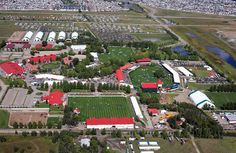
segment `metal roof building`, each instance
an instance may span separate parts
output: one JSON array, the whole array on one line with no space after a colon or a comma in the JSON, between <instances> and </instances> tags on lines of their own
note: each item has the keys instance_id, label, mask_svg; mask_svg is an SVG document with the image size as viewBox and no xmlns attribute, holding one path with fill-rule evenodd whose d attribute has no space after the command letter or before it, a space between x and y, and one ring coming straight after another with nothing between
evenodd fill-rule
<instances>
[{"instance_id":1,"label":"metal roof building","mask_svg":"<svg viewBox=\"0 0 236 153\"><path fill-rule=\"evenodd\" d=\"M39 31L36 35L34 41L41 41L41 40L43 36L43 32Z\"/></svg>"},{"instance_id":2,"label":"metal roof building","mask_svg":"<svg viewBox=\"0 0 236 153\"><path fill-rule=\"evenodd\" d=\"M212 106L210 107L215 107L215 106L211 100L203 93L200 91L196 90L194 91L193 91L188 95L191 101L193 101L196 106L201 109L206 104Z\"/></svg>"},{"instance_id":3,"label":"metal roof building","mask_svg":"<svg viewBox=\"0 0 236 153\"><path fill-rule=\"evenodd\" d=\"M172 73L173 78L174 82L174 83L179 84L180 84L180 78L178 73L172 68L167 64L163 63L162 65L171 73Z\"/></svg>"},{"instance_id":4,"label":"metal roof building","mask_svg":"<svg viewBox=\"0 0 236 153\"><path fill-rule=\"evenodd\" d=\"M130 97L132 105L135 111L136 116L142 119L143 119L143 116L140 108L137 100L136 97L132 96Z\"/></svg>"},{"instance_id":5,"label":"metal roof building","mask_svg":"<svg viewBox=\"0 0 236 153\"><path fill-rule=\"evenodd\" d=\"M28 41L32 38L33 34L33 32L29 31L28 31L23 38L22 41Z\"/></svg>"},{"instance_id":6,"label":"metal roof building","mask_svg":"<svg viewBox=\"0 0 236 153\"><path fill-rule=\"evenodd\" d=\"M59 31L58 40L65 40L66 36L66 33L62 31L60 33Z\"/></svg>"},{"instance_id":7,"label":"metal roof building","mask_svg":"<svg viewBox=\"0 0 236 153\"><path fill-rule=\"evenodd\" d=\"M184 67L177 67L180 72L184 74L184 75L188 77L192 77L193 75L191 72Z\"/></svg>"},{"instance_id":8,"label":"metal roof building","mask_svg":"<svg viewBox=\"0 0 236 153\"><path fill-rule=\"evenodd\" d=\"M47 41L54 42L55 41L56 33L52 31L53 32L50 32L48 36Z\"/></svg>"},{"instance_id":9,"label":"metal roof building","mask_svg":"<svg viewBox=\"0 0 236 153\"><path fill-rule=\"evenodd\" d=\"M73 32L71 35L71 39L78 39L79 34L77 33L79 32Z\"/></svg>"},{"instance_id":10,"label":"metal roof building","mask_svg":"<svg viewBox=\"0 0 236 153\"><path fill-rule=\"evenodd\" d=\"M63 80L65 77L61 75L45 74L39 74L35 75L35 78L38 79L50 79L59 80Z\"/></svg>"}]
</instances>

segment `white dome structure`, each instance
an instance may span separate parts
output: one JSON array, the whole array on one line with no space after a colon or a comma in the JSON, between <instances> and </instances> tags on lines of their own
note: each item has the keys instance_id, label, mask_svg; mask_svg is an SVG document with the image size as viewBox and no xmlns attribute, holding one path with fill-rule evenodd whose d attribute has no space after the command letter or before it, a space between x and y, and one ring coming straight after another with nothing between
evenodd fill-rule
<instances>
[{"instance_id":1,"label":"white dome structure","mask_svg":"<svg viewBox=\"0 0 236 153\"><path fill-rule=\"evenodd\" d=\"M79 32L73 32L71 35L71 39L78 39L79 34L77 33Z\"/></svg>"},{"instance_id":2,"label":"white dome structure","mask_svg":"<svg viewBox=\"0 0 236 153\"><path fill-rule=\"evenodd\" d=\"M40 32L37 33L35 37L34 41L41 41L42 38L44 33L40 31Z\"/></svg>"},{"instance_id":3,"label":"white dome structure","mask_svg":"<svg viewBox=\"0 0 236 153\"><path fill-rule=\"evenodd\" d=\"M206 104L210 106L215 108L215 106L211 100L203 93L200 91L196 90L194 91L193 91L188 95L191 101L193 101L193 102L197 107L201 109Z\"/></svg>"},{"instance_id":4,"label":"white dome structure","mask_svg":"<svg viewBox=\"0 0 236 153\"><path fill-rule=\"evenodd\" d=\"M66 37L66 33L62 31L61 31L58 36L58 40L65 40Z\"/></svg>"},{"instance_id":5,"label":"white dome structure","mask_svg":"<svg viewBox=\"0 0 236 153\"><path fill-rule=\"evenodd\" d=\"M52 31L53 32L50 32L48 36L47 41L52 42L54 42L55 41L56 33Z\"/></svg>"},{"instance_id":6,"label":"white dome structure","mask_svg":"<svg viewBox=\"0 0 236 153\"><path fill-rule=\"evenodd\" d=\"M29 31L28 31L23 38L22 41L28 41L32 38L33 34L33 32Z\"/></svg>"}]
</instances>

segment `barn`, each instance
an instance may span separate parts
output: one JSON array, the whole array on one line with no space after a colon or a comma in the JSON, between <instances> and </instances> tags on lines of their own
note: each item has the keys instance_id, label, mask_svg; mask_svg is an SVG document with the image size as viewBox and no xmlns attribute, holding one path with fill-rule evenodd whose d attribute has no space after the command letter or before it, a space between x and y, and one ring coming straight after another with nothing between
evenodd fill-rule
<instances>
[{"instance_id":1,"label":"barn","mask_svg":"<svg viewBox=\"0 0 236 153\"><path fill-rule=\"evenodd\" d=\"M103 128L108 129L112 128L121 129L133 129L134 127L134 119L132 118L89 118L87 119L86 120L86 124L88 129L105 129Z\"/></svg>"},{"instance_id":2,"label":"barn","mask_svg":"<svg viewBox=\"0 0 236 153\"><path fill-rule=\"evenodd\" d=\"M120 82L124 82L125 78L125 77L121 69L117 69L116 72L115 76L116 75L118 81Z\"/></svg>"},{"instance_id":3,"label":"barn","mask_svg":"<svg viewBox=\"0 0 236 153\"><path fill-rule=\"evenodd\" d=\"M55 92L51 92L49 95L45 96L42 97L42 100L44 100L48 102L48 104L53 105L62 105L63 103L63 99L64 93L60 91L53 91Z\"/></svg>"},{"instance_id":4,"label":"barn","mask_svg":"<svg viewBox=\"0 0 236 153\"><path fill-rule=\"evenodd\" d=\"M157 92L157 88L158 88L156 83L142 83L141 86L143 92L156 93Z\"/></svg>"}]
</instances>

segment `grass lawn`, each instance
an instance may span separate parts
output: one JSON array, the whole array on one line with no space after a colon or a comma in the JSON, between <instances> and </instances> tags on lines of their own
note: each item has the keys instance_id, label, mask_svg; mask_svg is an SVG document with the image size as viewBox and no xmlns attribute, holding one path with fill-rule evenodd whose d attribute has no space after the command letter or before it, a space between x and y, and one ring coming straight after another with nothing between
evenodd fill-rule
<instances>
[{"instance_id":1,"label":"grass lawn","mask_svg":"<svg viewBox=\"0 0 236 153\"><path fill-rule=\"evenodd\" d=\"M41 108L49 108L49 113L52 114L63 114L64 113L63 108L63 106L61 105L55 106L57 105L50 105L45 102L41 103L40 103L36 105L36 107Z\"/></svg>"},{"instance_id":2,"label":"grass lawn","mask_svg":"<svg viewBox=\"0 0 236 153\"><path fill-rule=\"evenodd\" d=\"M202 90L206 91L212 86L214 85L208 84L194 83L190 82L192 83L188 83L188 85L189 89L196 90Z\"/></svg>"},{"instance_id":3,"label":"grass lawn","mask_svg":"<svg viewBox=\"0 0 236 153\"><path fill-rule=\"evenodd\" d=\"M132 117L133 115L133 109L130 102L129 101L126 97L69 97L68 102L69 100L69 106L71 106L73 108L80 108L81 112L79 115L81 118L81 120L86 120L86 118L95 117L99 118L106 117Z\"/></svg>"},{"instance_id":4,"label":"grass lawn","mask_svg":"<svg viewBox=\"0 0 236 153\"><path fill-rule=\"evenodd\" d=\"M0 29L1 33L0 37L0 41L4 40L8 40L6 39L9 38L15 31L19 31L22 29L17 26L15 26L13 21L0 21Z\"/></svg>"},{"instance_id":5,"label":"grass lawn","mask_svg":"<svg viewBox=\"0 0 236 153\"><path fill-rule=\"evenodd\" d=\"M140 41L150 41L158 43L170 42L174 42L174 41L171 36L167 34L153 33L151 34L131 34L134 36Z\"/></svg>"},{"instance_id":6,"label":"grass lawn","mask_svg":"<svg viewBox=\"0 0 236 153\"><path fill-rule=\"evenodd\" d=\"M151 138L147 140L154 141L160 142L159 143L161 148L157 151L154 153L196 153L196 152L190 140L188 141L183 145L182 145L177 141L175 140L174 142L170 142L167 140L165 140L161 138ZM140 152L140 150L138 148L138 143L137 141L133 141L135 142L133 143L135 152Z\"/></svg>"},{"instance_id":7,"label":"grass lawn","mask_svg":"<svg viewBox=\"0 0 236 153\"><path fill-rule=\"evenodd\" d=\"M195 139L197 145L201 153L235 153L236 151L236 138L225 138L223 139Z\"/></svg>"},{"instance_id":8,"label":"grass lawn","mask_svg":"<svg viewBox=\"0 0 236 153\"><path fill-rule=\"evenodd\" d=\"M9 114L10 113L4 110L0 110L0 128L7 128L8 126Z\"/></svg>"},{"instance_id":9,"label":"grass lawn","mask_svg":"<svg viewBox=\"0 0 236 153\"><path fill-rule=\"evenodd\" d=\"M15 153L14 148L18 148L18 152L17 153L24 149L24 153L48 153L49 151L50 150L56 153L58 152L58 144L53 144L49 138L44 137L35 137L27 136L29 137L15 136L6 136L8 142L0 143L0 153Z\"/></svg>"},{"instance_id":10,"label":"grass lawn","mask_svg":"<svg viewBox=\"0 0 236 153\"><path fill-rule=\"evenodd\" d=\"M49 117L47 121L47 125L48 124L50 123L53 127L57 127L58 123L62 121L62 118L56 117Z\"/></svg>"},{"instance_id":11,"label":"grass lawn","mask_svg":"<svg viewBox=\"0 0 236 153\"><path fill-rule=\"evenodd\" d=\"M220 108L223 104L230 102L236 102L235 99L236 101L236 93L234 92L229 93L221 92L205 92L206 95L213 101L216 106L216 107Z\"/></svg>"},{"instance_id":12,"label":"grass lawn","mask_svg":"<svg viewBox=\"0 0 236 153\"><path fill-rule=\"evenodd\" d=\"M60 67L60 62L56 61L54 61L51 63L44 64L43 63L42 68L46 70L49 69L56 69Z\"/></svg>"},{"instance_id":13,"label":"grass lawn","mask_svg":"<svg viewBox=\"0 0 236 153\"><path fill-rule=\"evenodd\" d=\"M132 48L126 47L110 47L108 48L109 52L108 54L100 54L99 57L100 61L104 63L107 62L107 61L112 59L113 60L120 60L124 62L125 65L129 60L130 58L134 56L135 52Z\"/></svg>"},{"instance_id":14,"label":"grass lawn","mask_svg":"<svg viewBox=\"0 0 236 153\"><path fill-rule=\"evenodd\" d=\"M147 66L144 66L140 67L137 69L131 72L129 75L131 79L132 83L133 84L135 88L140 88L142 82L155 82L159 79L160 79L164 82L164 86L168 86L172 84L172 79L171 74L168 73L165 69L158 65L151 65ZM156 78L154 75L155 71L159 69L163 69L164 72L166 72L166 77L164 78Z\"/></svg>"},{"instance_id":15,"label":"grass lawn","mask_svg":"<svg viewBox=\"0 0 236 153\"><path fill-rule=\"evenodd\" d=\"M192 70L190 71L192 72L198 77L208 77L209 75L209 70L208 72L205 68L199 67L187 67L188 70Z\"/></svg>"}]
</instances>

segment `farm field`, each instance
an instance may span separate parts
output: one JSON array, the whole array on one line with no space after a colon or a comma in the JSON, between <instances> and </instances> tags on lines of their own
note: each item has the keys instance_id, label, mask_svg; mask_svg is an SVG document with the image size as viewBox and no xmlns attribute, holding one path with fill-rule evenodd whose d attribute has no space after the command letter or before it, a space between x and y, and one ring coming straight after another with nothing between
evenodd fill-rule
<instances>
[{"instance_id":1,"label":"farm field","mask_svg":"<svg viewBox=\"0 0 236 153\"><path fill-rule=\"evenodd\" d=\"M168 18L168 20L173 22L177 24L178 25L230 25L232 21L233 22L234 22L233 20L221 19L217 18L205 19L198 18L200 19L189 18L185 19L187 18Z\"/></svg>"},{"instance_id":2,"label":"farm field","mask_svg":"<svg viewBox=\"0 0 236 153\"><path fill-rule=\"evenodd\" d=\"M24 153L47 153L51 151L52 151L55 153L59 152L58 151L58 144L53 144L49 138L38 137L34 137L28 136L29 137L17 136L6 136L8 142L0 143L0 153L15 153L14 149L15 150L17 148L19 153L22 150L24 150Z\"/></svg>"},{"instance_id":3,"label":"farm field","mask_svg":"<svg viewBox=\"0 0 236 153\"><path fill-rule=\"evenodd\" d=\"M8 127L9 113L7 111L1 110L0 111L0 128L7 128Z\"/></svg>"},{"instance_id":4,"label":"farm field","mask_svg":"<svg viewBox=\"0 0 236 153\"><path fill-rule=\"evenodd\" d=\"M222 50L228 53L232 56L232 58L236 59L236 54L235 49L233 49L226 43L220 39L215 35L215 30L207 28L199 27L180 27L174 26L176 27L171 27L175 32L192 45L194 46L194 47L203 58L208 62L217 70L230 77L231 79L236 80L236 69L218 56L213 53L209 51L208 47L213 49ZM189 35L190 32L192 36Z\"/></svg>"},{"instance_id":5,"label":"farm field","mask_svg":"<svg viewBox=\"0 0 236 153\"><path fill-rule=\"evenodd\" d=\"M154 33L150 33L152 34L131 34L134 36L140 41L150 41L154 42L159 43L170 41L174 41L171 37L170 35L166 34Z\"/></svg>"},{"instance_id":6,"label":"farm field","mask_svg":"<svg viewBox=\"0 0 236 153\"><path fill-rule=\"evenodd\" d=\"M234 138L225 138L223 139L195 139L195 141L201 153L235 153L236 151L236 147L235 142L236 144L236 139Z\"/></svg>"},{"instance_id":7,"label":"farm field","mask_svg":"<svg viewBox=\"0 0 236 153\"><path fill-rule=\"evenodd\" d=\"M0 29L1 33L0 37L0 41L5 40L7 40L15 31L19 31L22 29L14 25L14 22L10 21L0 21Z\"/></svg>"},{"instance_id":8,"label":"farm field","mask_svg":"<svg viewBox=\"0 0 236 153\"><path fill-rule=\"evenodd\" d=\"M80 116L83 121L87 119L85 118L97 117L95 118L110 117L132 117L133 115L133 109L130 102L129 101L126 97L116 96L118 97L69 97L68 102L69 102L69 106L73 108L79 108L81 112L79 116Z\"/></svg>"},{"instance_id":9,"label":"farm field","mask_svg":"<svg viewBox=\"0 0 236 153\"><path fill-rule=\"evenodd\" d=\"M172 84L172 78L171 74L168 73L165 69L158 65L150 65L148 66L144 66L137 69L129 73L130 79L131 77L132 84L133 84L135 88L140 88L142 82L155 82L159 79L160 79L164 82L164 86L168 86ZM165 73L166 78L156 78L154 75L155 71L159 70L157 69L162 69Z\"/></svg>"},{"instance_id":10,"label":"farm field","mask_svg":"<svg viewBox=\"0 0 236 153\"><path fill-rule=\"evenodd\" d=\"M188 85L189 89L196 90L203 90L207 91L212 85L210 84L206 84L194 83L190 82L192 83L188 83Z\"/></svg>"},{"instance_id":11,"label":"farm field","mask_svg":"<svg viewBox=\"0 0 236 153\"><path fill-rule=\"evenodd\" d=\"M230 102L235 102L236 97L236 93L234 92L229 93L221 92L205 92L208 97L213 101L216 106L216 107L220 108L223 104Z\"/></svg>"}]
</instances>

